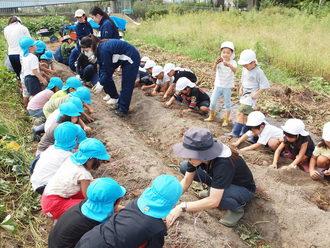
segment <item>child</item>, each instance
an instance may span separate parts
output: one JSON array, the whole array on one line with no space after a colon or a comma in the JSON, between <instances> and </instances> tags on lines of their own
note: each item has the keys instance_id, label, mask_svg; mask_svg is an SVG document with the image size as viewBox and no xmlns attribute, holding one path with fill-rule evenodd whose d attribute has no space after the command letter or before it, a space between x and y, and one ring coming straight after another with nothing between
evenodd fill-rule
<instances>
[{"instance_id":1,"label":"child","mask_svg":"<svg viewBox=\"0 0 330 248\"><path fill-rule=\"evenodd\" d=\"M301 165L306 172L309 172L309 161L312 155L313 151L315 147L314 143L309 134L305 129L305 125L301 120L297 119L290 119L286 121L285 126L282 126L284 137L279 139L280 144L276 150L274 156L273 163L270 167L277 168L277 163L281 152L284 148L289 152L283 156L287 158L293 159L293 161L290 165L284 166L280 169L287 170L296 169L299 164Z\"/></svg>"},{"instance_id":2,"label":"child","mask_svg":"<svg viewBox=\"0 0 330 248\"><path fill-rule=\"evenodd\" d=\"M61 54L63 58L61 62L62 63L66 65L69 65L69 57L71 53L71 51L76 47L70 47L70 45L73 41L69 35L65 35L62 40L61 50Z\"/></svg>"},{"instance_id":3,"label":"child","mask_svg":"<svg viewBox=\"0 0 330 248\"><path fill-rule=\"evenodd\" d=\"M47 56L47 66L48 64L47 68L51 68L52 71L55 71L54 66L53 60L53 56L52 52L48 50L49 51L45 51L45 55Z\"/></svg>"},{"instance_id":4,"label":"child","mask_svg":"<svg viewBox=\"0 0 330 248\"><path fill-rule=\"evenodd\" d=\"M173 82L165 93L163 97L165 99L166 99L171 96L175 93L175 90L176 84L179 78L184 77L188 78L191 82L195 83L197 82L197 78L196 76L191 70L183 68L177 67L175 67L175 65L171 63L169 63L164 66L164 73L168 75L170 77L174 77L174 81Z\"/></svg>"},{"instance_id":5,"label":"child","mask_svg":"<svg viewBox=\"0 0 330 248\"><path fill-rule=\"evenodd\" d=\"M74 247L83 235L98 225L108 221L113 215L124 207L119 205L121 198L126 194L126 189L118 184L117 182L110 178L98 178L89 185L87 191L87 199L86 199L67 210L60 218L50 233L48 239L48 248L57 247Z\"/></svg>"},{"instance_id":6,"label":"child","mask_svg":"<svg viewBox=\"0 0 330 248\"><path fill-rule=\"evenodd\" d=\"M150 60L150 58L146 56L145 56L141 58L140 65L141 68L145 68L144 67L146 63L146 62Z\"/></svg>"},{"instance_id":7,"label":"child","mask_svg":"<svg viewBox=\"0 0 330 248\"><path fill-rule=\"evenodd\" d=\"M141 89L144 90L150 89L155 87L156 85L155 83L157 79L152 77L152 71L154 66L155 68L156 64L153 60L148 60L150 61L147 61L144 67L144 68L150 75L149 81L153 83L152 84L144 86L143 85Z\"/></svg>"},{"instance_id":8,"label":"child","mask_svg":"<svg viewBox=\"0 0 330 248\"><path fill-rule=\"evenodd\" d=\"M101 141L93 138L89 138L80 143L79 147L79 151L70 156L60 167L48 183L42 195L41 202L42 211L50 218L57 219L69 208L79 203L84 199L87 198L87 188L93 180L90 170L97 170L102 160L108 160L110 157Z\"/></svg>"},{"instance_id":9,"label":"child","mask_svg":"<svg viewBox=\"0 0 330 248\"><path fill-rule=\"evenodd\" d=\"M75 247L78 248L83 248L120 247L124 248L140 247L145 247L162 248L164 245L164 238L167 234L167 229L162 219L166 217L181 197L182 191L182 187L178 180L174 177L169 175L161 175L154 180L151 187L147 188L140 197L129 204L106 223L96 226L82 237Z\"/></svg>"},{"instance_id":10,"label":"child","mask_svg":"<svg viewBox=\"0 0 330 248\"><path fill-rule=\"evenodd\" d=\"M77 90L80 87L82 87L82 83L81 82L78 78L74 77L70 77L66 80L66 84L61 88L63 89L59 91L54 94L51 98L52 99L59 98L67 95L72 92Z\"/></svg>"},{"instance_id":11,"label":"child","mask_svg":"<svg viewBox=\"0 0 330 248\"><path fill-rule=\"evenodd\" d=\"M40 56L39 65L40 70L43 70L42 76L43 76L49 80L51 79L50 75L53 71L52 70L48 70L49 68L49 66L47 62L48 62L48 57L44 54ZM47 69L47 71L44 71L44 69Z\"/></svg>"},{"instance_id":12,"label":"child","mask_svg":"<svg viewBox=\"0 0 330 248\"><path fill-rule=\"evenodd\" d=\"M210 114L208 118L203 121L209 122L213 121L215 116L215 111L218 99L222 95L224 99L226 110L226 112L222 126L228 126L228 122L230 114L231 108L231 90L234 86L234 74L237 69L237 64L235 60L232 60L235 58L234 47L233 43L229 41L222 43L221 48L221 55L216 60L213 66L213 71L216 71L216 78L214 84L215 86L211 97Z\"/></svg>"},{"instance_id":13,"label":"child","mask_svg":"<svg viewBox=\"0 0 330 248\"><path fill-rule=\"evenodd\" d=\"M237 111L237 118L231 133L226 133L225 136L232 136L238 138L242 130L242 135L247 132L245 122L246 124L247 117L253 110L257 102L258 96L267 89L270 88L269 83L264 73L260 68L257 63L256 54L251 50L244 50L241 54L240 59L237 63L244 66L242 73L241 84L239 91L241 97L240 101L240 105Z\"/></svg>"},{"instance_id":14,"label":"child","mask_svg":"<svg viewBox=\"0 0 330 248\"><path fill-rule=\"evenodd\" d=\"M150 61L151 60L147 57L142 57L141 60L140 64L139 69L136 80L135 81L135 86L136 88L141 81L142 84L146 84L147 86L152 85L154 81L153 80L151 76L151 72L150 74L149 71L144 68L144 67L148 61Z\"/></svg>"},{"instance_id":15,"label":"child","mask_svg":"<svg viewBox=\"0 0 330 248\"><path fill-rule=\"evenodd\" d=\"M24 75L24 82L28 92L31 96L33 96L40 92L42 89L41 90L40 80L46 86L48 82L41 76L39 68L39 63L38 59L34 54L37 49L35 43L30 37L24 36L20 39L20 44L21 48L23 51L23 57L22 59Z\"/></svg>"},{"instance_id":16,"label":"child","mask_svg":"<svg viewBox=\"0 0 330 248\"><path fill-rule=\"evenodd\" d=\"M265 120L264 114L258 111L254 111L249 114L247 120L246 126L248 131L242 136L234 143L232 145L236 147L245 141L252 138L252 143L256 143L240 150L247 151L257 149L263 145L267 146L274 151L278 148L279 144L279 140L283 135L283 131L279 128L269 124ZM254 137L257 137L257 142L254 142Z\"/></svg>"},{"instance_id":17,"label":"child","mask_svg":"<svg viewBox=\"0 0 330 248\"><path fill-rule=\"evenodd\" d=\"M154 90L152 91L152 95L157 95L157 92L160 88L160 93L158 94L163 94L168 91L169 86L173 83L174 79L174 77L170 77L166 74L164 72L162 67L160 66L154 66L152 70L152 77L154 77L157 79L156 84L150 85L154 87ZM170 93L174 93L172 95L176 92L173 90L174 91Z\"/></svg>"},{"instance_id":18,"label":"child","mask_svg":"<svg viewBox=\"0 0 330 248\"><path fill-rule=\"evenodd\" d=\"M172 97L165 105L165 107L169 107L175 100L181 96L182 96L183 101L188 102L189 104L189 108L188 110L184 110L184 112L190 112L197 106L204 114L208 113L209 109L210 99L208 95L203 90L198 87L187 78L183 77L177 81L176 90L180 92L179 93L175 93Z\"/></svg>"},{"instance_id":19,"label":"child","mask_svg":"<svg viewBox=\"0 0 330 248\"><path fill-rule=\"evenodd\" d=\"M330 122L329 122L324 125L323 131L322 140L315 148L313 152L313 154L310 160L309 169L310 174L311 178L316 180L319 179L325 175L330 177L330 172L329 168L330 162Z\"/></svg>"}]
</instances>

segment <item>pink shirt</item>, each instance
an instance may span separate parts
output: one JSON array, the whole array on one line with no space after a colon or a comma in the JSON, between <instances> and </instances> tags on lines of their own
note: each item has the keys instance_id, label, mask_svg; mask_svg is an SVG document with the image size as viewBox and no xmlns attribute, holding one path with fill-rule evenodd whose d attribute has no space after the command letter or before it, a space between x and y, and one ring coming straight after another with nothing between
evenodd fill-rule
<instances>
[{"instance_id":1,"label":"pink shirt","mask_svg":"<svg viewBox=\"0 0 330 248\"><path fill-rule=\"evenodd\" d=\"M32 111L30 110L35 111L43 108L47 101L49 101L49 100L54 93L53 91L49 89L45 89L34 96L29 102L27 108L27 110Z\"/></svg>"}]
</instances>

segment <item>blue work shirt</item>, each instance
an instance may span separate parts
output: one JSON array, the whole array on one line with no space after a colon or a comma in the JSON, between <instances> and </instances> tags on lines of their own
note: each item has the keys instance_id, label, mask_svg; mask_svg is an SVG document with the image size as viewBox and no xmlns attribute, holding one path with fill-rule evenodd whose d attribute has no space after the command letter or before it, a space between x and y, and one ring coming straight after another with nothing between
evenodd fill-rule
<instances>
[{"instance_id":1,"label":"blue work shirt","mask_svg":"<svg viewBox=\"0 0 330 248\"><path fill-rule=\"evenodd\" d=\"M110 20L109 20L104 17L103 17L100 22L99 24L100 26L99 30L101 34L100 39L119 39L119 37L117 33L116 34L116 29Z\"/></svg>"},{"instance_id":2,"label":"blue work shirt","mask_svg":"<svg viewBox=\"0 0 330 248\"><path fill-rule=\"evenodd\" d=\"M76 72L76 67L75 62L76 62L78 58L81 53L79 48L77 47L75 47L72 51L69 57L69 66L72 71Z\"/></svg>"},{"instance_id":3,"label":"blue work shirt","mask_svg":"<svg viewBox=\"0 0 330 248\"><path fill-rule=\"evenodd\" d=\"M85 22L86 23L80 23L78 22L75 27L75 29L77 40L77 47L81 46L80 45L80 42L82 38L89 35L89 34L93 34L93 30L91 26L87 26L89 25Z\"/></svg>"}]
</instances>

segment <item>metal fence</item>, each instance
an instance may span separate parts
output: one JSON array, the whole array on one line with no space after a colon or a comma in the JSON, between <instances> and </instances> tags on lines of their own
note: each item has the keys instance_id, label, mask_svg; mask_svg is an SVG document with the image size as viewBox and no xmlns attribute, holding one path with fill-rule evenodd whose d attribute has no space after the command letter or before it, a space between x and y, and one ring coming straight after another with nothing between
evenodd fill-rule
<instances>
[{"instance_id":1,"label":"metal fence","mask_svg":"<svg viewBox=\"0 0 330 248\"><path fill-rule=\"evenodd\" d=\"M192 10L197 12L200 11L222 11L222 7L203 7L191 6L187 6L169 5L146 5L146 12L152 9L157 10L163 9L180 8L186 10Z\"/></svg>"}]
</instances>

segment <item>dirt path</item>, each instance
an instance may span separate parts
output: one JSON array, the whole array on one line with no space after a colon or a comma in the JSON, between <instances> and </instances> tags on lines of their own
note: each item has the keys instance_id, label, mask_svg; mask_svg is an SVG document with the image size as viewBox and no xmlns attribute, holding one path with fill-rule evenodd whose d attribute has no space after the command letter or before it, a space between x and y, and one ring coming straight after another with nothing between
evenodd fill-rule
<instances>
[{"instance_id":1,"label":"dirt path","mask_svg":"<svg viewBox=\"0 0 330 248\"><path fill-rule=\"evenodd\" d=\"M128 189L123 204L125 205L137 197L158 175L165 174L174 175L179 181L182 177L177 165L183 160L175 156L172 150L173 144L181 141L185 131L192 127L202 127L209 128L216 138L228 144L228 140L222 135L233 127L221 128L221 119L211 123L202 122L205 116L194 113L183 115L181 106L177 103L169 109L163 107L164 103L160 102L160 97L148 97L138 87L134 90L129 117L121 119L116 116L109 110L109 106L102 100L104 94L97 96L93 94L91 107L98 112L93 115L97 122L88 125L94 130L91 136L103 141L114 162L103 166L97 171L95 177L109 176ZM262 241L256 242L259 246L269 244L275 247L329 247L330 239L326 236L330 231L328 223L330 198L328 181L322 180L317 182L310 179L309 174L300 170L292 171L286 171L276 170L264 165L271 164L273 158L270 151L265 148L258 151L240 152L252 171L257 185L257 191L255 196L246 206L246 214L235 229L241 228L240 234L244 239L249 236L248 230L258 229ZM196 231L194 227L195 218L193 213L184 213L179 219L178 234L171 239L170 235L177 233L175 225L169 229L165 247L171 248L176 247L248 247L239 237L234 228L226 228L217 221L226 212L216 209L212 209L195 213L197 218L196 226L200 235ZM190 61L185 57L177 55L175 59L181 67L196 68L198 77L206 81L211 79L212 73L204 68L204 64L196 61ZM180 200L191 201L199 199L194 190L202 189L199 184L194 184L183 196ZM74 74L66 66L56 63L56 68L60 73L63 80ZM174 56L160 51L152 51L158 55L162 54L164 60ZM115 81L119 92L121 75L116 71ZM278 165L287 164L290 160L281 158ZM144 51L141 55L153 56Z\"/></svg>"}]
</instances>

